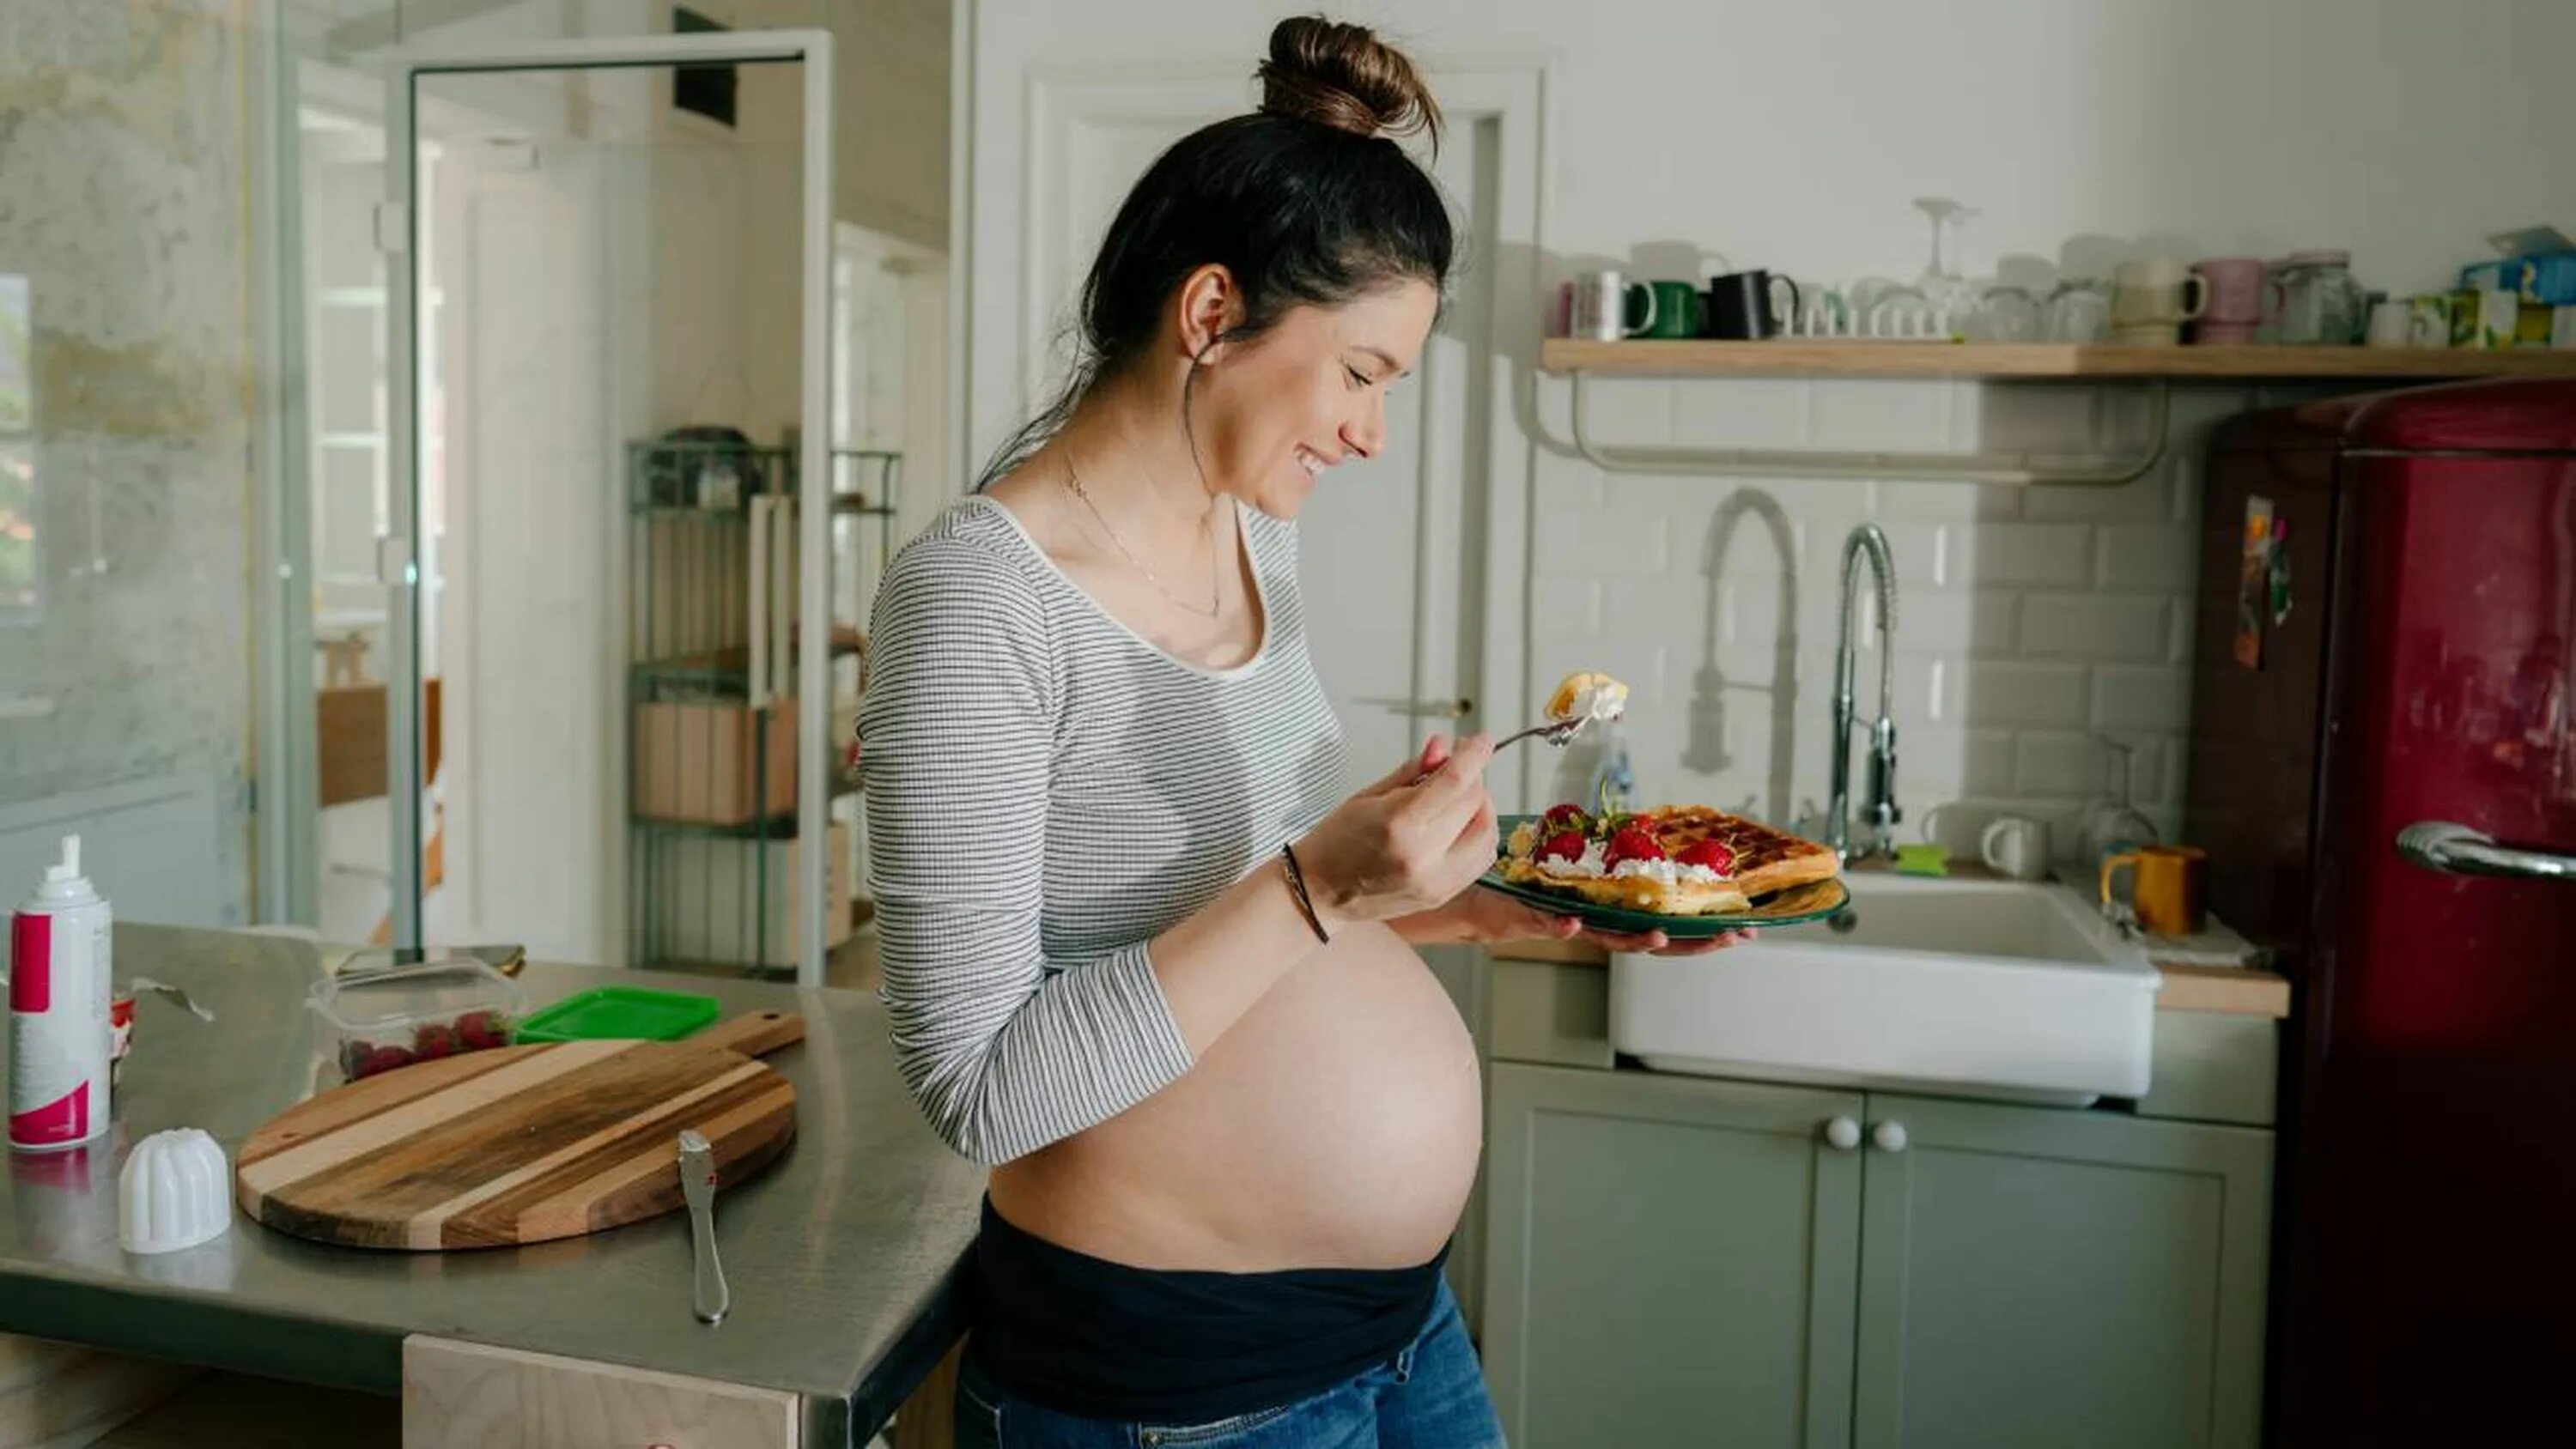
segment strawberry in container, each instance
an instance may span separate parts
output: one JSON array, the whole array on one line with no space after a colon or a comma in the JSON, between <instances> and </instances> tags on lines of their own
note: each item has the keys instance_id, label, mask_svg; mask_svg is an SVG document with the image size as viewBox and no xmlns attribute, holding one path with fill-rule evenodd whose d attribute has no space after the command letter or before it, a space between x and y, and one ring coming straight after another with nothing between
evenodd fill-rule
<instances>
[{"instance_id":1,"label":"strawberry in container","mask_svg":"<svg viewBox=\"0 0 2576 1449\"><path fill-rule=\"evenodd\" d=\"M314 987L309 1003L319 1018L317 1046L335 1062L345 1080L354 1081L413 1064L507 1045L526 1004L520 986L485 963L467 956L447 955L412 964L328 976Z\"/></svg>"}]
</instances>

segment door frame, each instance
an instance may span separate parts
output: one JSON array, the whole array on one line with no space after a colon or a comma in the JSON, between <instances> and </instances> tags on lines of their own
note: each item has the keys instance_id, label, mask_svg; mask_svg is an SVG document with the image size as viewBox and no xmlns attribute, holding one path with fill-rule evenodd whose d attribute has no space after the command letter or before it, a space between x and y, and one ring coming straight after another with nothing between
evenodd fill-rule
<instances>
[{"instance_id":1,"label":"door frame","mask_svg":"<svg viewBox=\"0 0 2576 1449\"><path fill-rule=\"evenodd\" d=\"M980 75L973 69L980 5L962 0L956 26L959 84L953 89L952 242L955 320L951 424L961 475L971 475L980 461L979 437L1001 437L1027 413L1046 378L1048 318L1030 305L1069 239L1041 212L1062 189L1043 163L1044 140L1072 121L1162 116L1176 92L1206 97L1222 111L1248 105L1242 62L1237 56L1180 63L1039 65L1015 75ZM1544 322L1537 301L1546 239L1550 64L1542 58L1428 55L1423 68L1452 130L1491 124L1496 128L1492 254L1480 260L1491 270L1488 396L1470 403L1470 416L1484 415L1483 488L1468 487L1459 532L1475 556L1417 560L1418 587L1447 593L1422 599L1417 618L1456 634L1458 692L1475 702L1461 732L1517 719L1536 704L1527 674L1533 621L1527 590L1537 445L1522 426L1515 397L1535 365ZM1017 140L999 161L1018 168L1007 183L1019 203L1017 226L987 228L979 255L973 203L978 191L977 92L989 84L1018 99ZM1498 809L1519 811L1545 781L1538 756L1525 754L1493 779ZM1013 308L1011 357L976 356L979 316L989 331L994 310ZM1149 111L1135 109L1145 91L1156 93Z\"/></svg>"},{"instance_id":2,"label":"door frame","mask_svg":"<svg viewBox=\"0 0 2576 1449\"><path fill-rule=\"evenodd\" d=\"M813 763L829 729L829 552L830 284L833 244L832 37L821 29L794 29L567 40L484 47L437 45L396 49L386 57L387 192L377 240L388 250L389 451L392 531L380 556L380 572L388 589L389 801L393 835L393 936L396 947L421 946L420 723L423 705L419 663L419 486L417 362L418 237L415 96L423 76L515 70L572 70L793 62L803 65L803 210L799 491L799 617L809 622L797 638L799 761L797 882L799 986L823 985L829 782Z\"/></svg>"}]
</instances>

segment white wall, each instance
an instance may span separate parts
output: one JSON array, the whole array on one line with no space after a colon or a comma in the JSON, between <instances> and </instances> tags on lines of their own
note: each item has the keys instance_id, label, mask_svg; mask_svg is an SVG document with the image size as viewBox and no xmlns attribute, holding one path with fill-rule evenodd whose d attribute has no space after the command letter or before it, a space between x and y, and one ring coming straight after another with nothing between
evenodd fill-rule
<instances>
[{"instance_id":1,"label":"white wall","mask_svg":"<svg viewBox=\"0 0 2576 1449\"><path fill-rule=\"evenodd\" d=\"M63 823L105 834L84 860L127 918L213 925L245 920L252 892L245 771L251 744L252 451L261 439L252 395L259 359L253 287L262 223L246 173L265 95L251 60L272 38L232 8L173 3L70 6L0 3L0 273L24 277L31 326L25 352L31 415L0 428L0 472L11 478L0 531L34 534L36 602L0 621L0 834L10 832L0 892L24 891L27 862ZM155 835L159 806L173 799L184 826Z\"/></svg>"},{"instance_id":2,"label":"white wall","mask_svg":"<svg viewBox=\"0 0 2576 1449\"><path fill-rule=\"evenodd\" d=\"M1374 23L1425 58L1540 57L1547 64L1546 279L1609 263L1667 276L1696 275L1704 252L1805 277L1914 276L1927 251L1916 195L1949 194L1982 210L1963 233L1968 270L2054 265L2072 245L2088 269L2132 253L2194 257L2345 245L2366 284L2399 293L2437 286L2496 229L2576 214L2563 141L2576 124L2562 59L2576 49L2576 8L2557 0L2477 0L2438 8L2406 0L1864 0L1712 6L1633 0L1414 0L1334 6L1335 16ZM1823 795L1837 548L1853 523L1875 517L1899 549L1900 794L1911 820L1946 798L1981 802L1942 819L1945 839L1971 838L1982 811L2010 805L2069 822L2101 776L2094 729L2140 744L2136 785L2169 829L2178 820L2188 694L2182 612L2193 582L2198 429L2249 399L2222 388L2178 396L2174 462L2129 488L2094 494L1913 483L1609 477L1539 439L1529 678L1603 665L1638 684L1635 739L1642 792L1786 814ZM2133 399L2091 390L1770 380L1602 387L1595 435L1614 441L1905 449L2086 445L2098 426L2127 437ZM1249 74L1278 4L988 1L972 7L969 194L975 230L1016 214L1025 179L985 160L1022 127L1028 70L1230 56ZM979 459L1025 410L1017 340L1021 277L969 255L968 452ZM1540 381L1538 434L1565 436L1566 384ZM1877 660L1863 656L1862 708L1870 708ZM1498 725L1536 704L1496 708Z\"/></svg>"}]
</instances>

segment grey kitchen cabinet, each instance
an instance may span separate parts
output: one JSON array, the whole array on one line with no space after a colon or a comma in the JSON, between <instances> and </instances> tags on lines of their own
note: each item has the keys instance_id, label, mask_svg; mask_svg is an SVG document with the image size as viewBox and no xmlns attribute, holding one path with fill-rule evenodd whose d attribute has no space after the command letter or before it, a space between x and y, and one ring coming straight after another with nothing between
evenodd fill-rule
<instances>
[{"instance_id":1,"label":"grey kitchen cabinet","mask_svg":"<svg viewBox=\"0 0 2576 1449\"><path fill-rule=\"evenodd\" d=\"M1808 1445L1809 1449L2248 1448L2258 1441L2271 1134L2263 1130L2139 1119L2121 1114L1498 1062L1491 1069L1483 1337L1485 1372L1516 1447Z\"/></svg>"},{"instance_id":2,"label":"grey kitchen cabinet","mask_svg":"<svg viewBox=\"0 0 2576 1449\"><path fill-rule=\"evenodd\" d=\"M1492 1068L1482 1356L1508 1438L1519 1449L1593 1449L1597 1446L1796 1446L1837 1449L1849 1445L1861 1179L1859 1141L1861 1093L1496 1062Z\"/></svg>"},{"instance_id":3,"label":"grey kitchen cabinet","mask_svg":"<svg viewBox=\"0 0 2576 1449\"><path fill-rule=\"evenodd\" d=\"M1854 1445L1866 1449L2251 1449L2259 1440L2272 1133L2253 1129L2145 1120L2107 1112L2005 1106L1871 1093L1864 1177Z\"/></svg>"}]
</instances>

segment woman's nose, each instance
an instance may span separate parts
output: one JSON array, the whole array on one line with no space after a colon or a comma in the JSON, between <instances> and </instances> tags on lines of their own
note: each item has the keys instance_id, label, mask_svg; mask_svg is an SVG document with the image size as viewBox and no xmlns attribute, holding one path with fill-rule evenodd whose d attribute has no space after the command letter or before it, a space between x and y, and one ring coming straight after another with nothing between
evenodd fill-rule
<instances>
[{"instance_id":1,"label":"woman's nose","mask_svg":"<svg viewBox=\"0 0 2576 1449\"><path fill-rule=\"evenodd\" d=\"M1385 432L1383 396L1373 396L1365 413L1343 427L1341 437L1346 446L1364 458L1374 458L1382 449Z\"/></svg>"}]
</instances>

